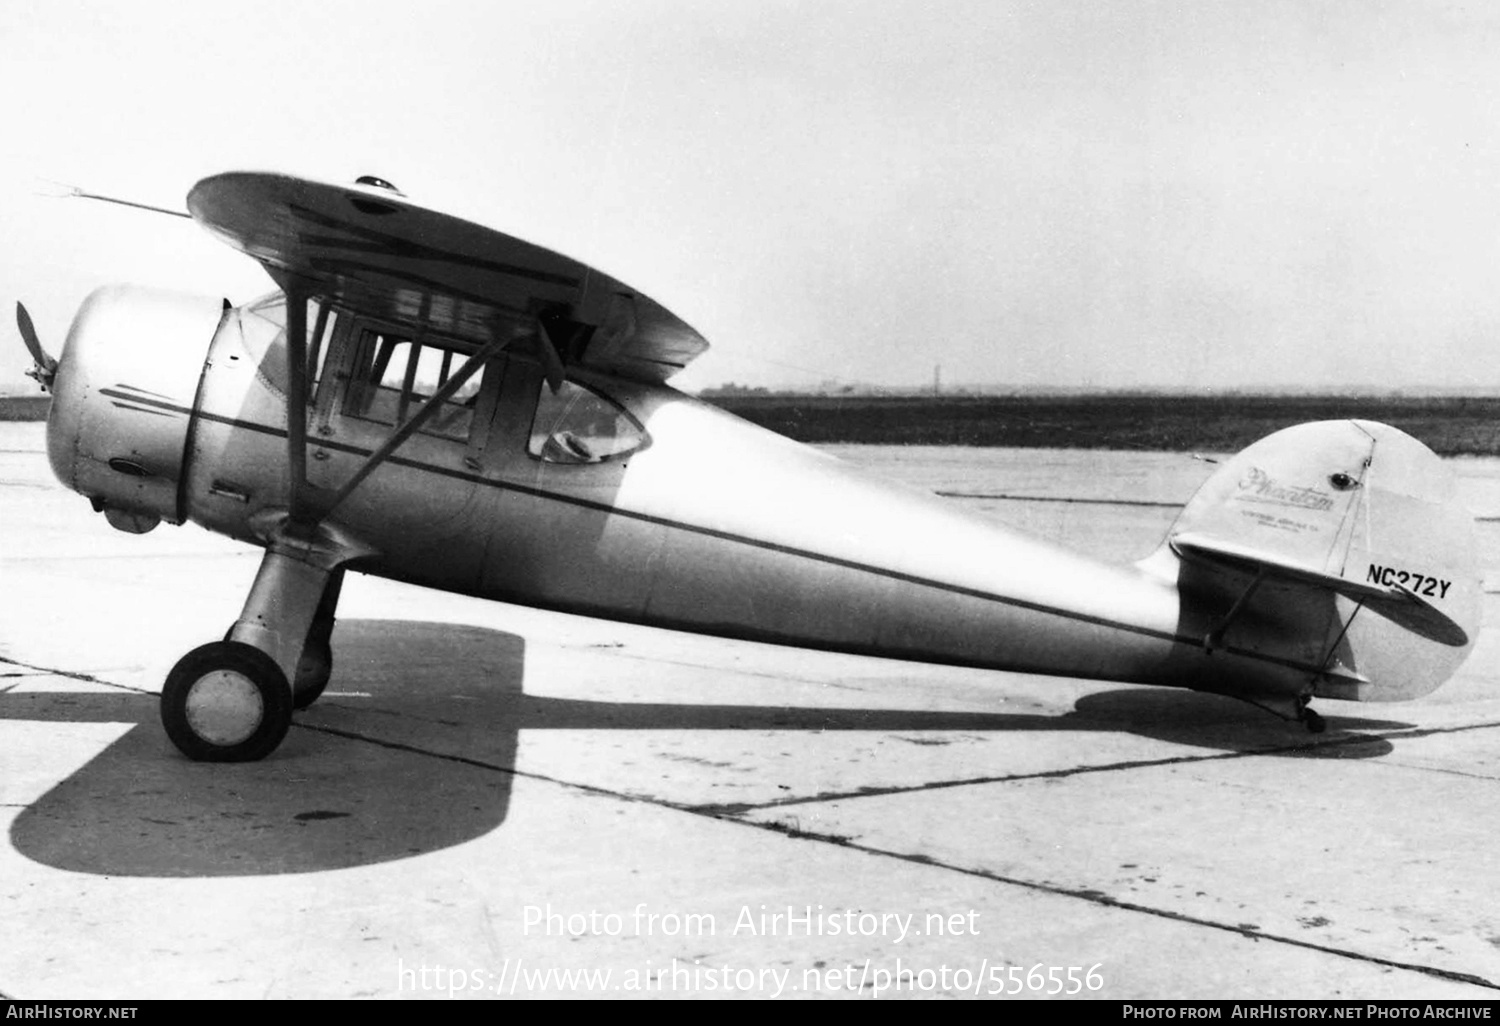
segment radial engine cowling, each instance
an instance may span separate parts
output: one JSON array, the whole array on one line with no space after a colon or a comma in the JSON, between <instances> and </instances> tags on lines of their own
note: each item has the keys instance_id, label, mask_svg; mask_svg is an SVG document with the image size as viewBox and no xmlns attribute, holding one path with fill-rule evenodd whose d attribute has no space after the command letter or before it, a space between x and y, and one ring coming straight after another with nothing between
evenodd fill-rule
<instances>
[{"instance_id":1,"label":"radial engine cowling","mask_svg":"<svg viewBox=\"0 0 1500 1026\"><path fill-rule=\"evenodd\" d=\"M162 520L179 524L186 518L179 489L198 387L210 344L225 308L223 300L130 286L99 288L85 300L74 319L59 362L47 431L49 461L59 481L89 498L116 528L137 533L149 530Z\"/></svg>"}]
</instances>

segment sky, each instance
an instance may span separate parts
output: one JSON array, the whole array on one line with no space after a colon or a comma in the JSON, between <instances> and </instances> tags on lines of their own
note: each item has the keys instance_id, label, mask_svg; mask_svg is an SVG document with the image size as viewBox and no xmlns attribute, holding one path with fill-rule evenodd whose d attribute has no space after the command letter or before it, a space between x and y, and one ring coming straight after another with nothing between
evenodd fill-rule
<instances>
[{"instance_id":1,"label":"sky","mask_svg":"<svg viewBox=\"0 0 1500 1026\"><path fill-rule=\"evenodd\" d=\"M672 383L689 389L722 383L807 387L826 381L904 386L942 383L1113 388L1500 387L1500 13L1493 5L1345 0L1235 3L1068 0L679 0L488 2L94 2L0 0L0 382L0 390L25 390L28 359L10 322L10 300L23 299L54 353L81 299L100 284L128 281L246 300L271 289L262 270L188 221L65 197L57 183L178 209L195 180L226 170L275 170L336 183L375 173L420 202L584 259L667 306L709 338L713 348Z\"/></svg>"}]
</instances>

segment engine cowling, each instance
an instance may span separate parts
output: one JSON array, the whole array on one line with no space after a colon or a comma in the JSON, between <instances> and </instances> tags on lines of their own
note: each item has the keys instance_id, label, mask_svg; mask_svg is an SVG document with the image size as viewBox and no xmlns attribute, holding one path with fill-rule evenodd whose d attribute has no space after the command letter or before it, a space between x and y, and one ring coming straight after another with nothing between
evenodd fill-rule
<instances>
[{"instance_id":1,"label":"engine cowling","mask_svg":"<svg viewBox=\"0 0 1500 1026\"><path fill-rule=\"evenodd\" d=\"M227 305L221 299L129 286L109 286L95 291L81 304L58 362L47 432L49 462L60 482L88 497L116 528L140 534L161 522L180 523L186 518L180 486L199 384L210 344Z\"/></svg>"}]
</instances>

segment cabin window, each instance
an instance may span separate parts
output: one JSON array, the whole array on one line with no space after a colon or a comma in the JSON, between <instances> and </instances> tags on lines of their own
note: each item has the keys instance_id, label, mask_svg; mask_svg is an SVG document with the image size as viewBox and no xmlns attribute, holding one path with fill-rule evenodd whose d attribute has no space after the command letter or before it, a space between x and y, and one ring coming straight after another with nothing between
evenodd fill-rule
<instances>
[{"instance_id":1,"label":"cabin window","mask_svg":"<svg viewBox=\"0 0 1500 1026\"><path fill-rule=\"evenodd\" d=\"M247 349L257 358L261 376L274 389L284 395L288 387L285 363L286 349L287 300L284 293L276 292L245 306L239 313L241 336ZM332 336L338 321L338 312L314 298L308 298L304 323L307 331L306 349L308 364L309 395L319 379L329 350L327 342Z\"/></svg>"},{"instance_id":2,"label":"cabin window","mask_svg":"<svg viewBox=\"0 0 1500 1026\"><path fill-rule=\"evenodd\" d=\"M333 307L309 299L306 323L309 334L307 348L309 395L313 394L314 386L319 382L331 348L331 341L339 321L339 313Z\"/></svg>"},{"instance_id":3,"label":"cabin window","mask_svg":"<svg viewBox=\"0 0 1500 1026\"><path fill-rule=\"evenodd\" d=\"M464 365L468 354L432 341L417 341L379 329L367 328L360 333L344 406L345 414L394 427L406 422ZM463 441L469 436L483 371L472 374L420 429L420 433Z\"/></svg>"},{"instance_id":4,"label":"cabin window","mask_svg":"<svg viewBox=\"0 0 1500 1026\"><path fill-rule=\"evenodd\" d=\"M528 452L546 462L564 464L591 464L622 457L643 448L649 439L640 423L620 406L591 389L566 380L555 394L544 383L531 429Z\"/></svg>"}]
</instances>

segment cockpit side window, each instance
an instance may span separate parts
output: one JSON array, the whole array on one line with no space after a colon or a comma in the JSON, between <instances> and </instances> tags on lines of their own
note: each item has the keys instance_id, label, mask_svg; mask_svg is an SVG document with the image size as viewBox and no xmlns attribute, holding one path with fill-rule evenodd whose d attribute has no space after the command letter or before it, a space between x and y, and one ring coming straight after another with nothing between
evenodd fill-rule
<instances>
[{"instance_id":1,"label":"cockpit side window","mask_svg":"<svg viewBox=\"0 0 1500 1026\"><path fill-rule=\"evenodd\" d=\"M530 434L528 452L545 462L564 464L593 464L624 457L648 445L649 438L644 429L624 408L592 389L572 381L566 381L555 394L543 384Z\"/></svg>"},{"instance_id":2,"label":"cockpit side window","mask_svg":"<svg viewBox=\"0 0 1500 1026\"><path fill-rule=\"evenodd\" d=\"M365 327L358 338L344 406L345 415L397 427L416 413L463 365L467 354L432 340L418 341L376 328ZM426 434L463 441L469 436L483 371L469 378L418 431Z\"/></svg>"},{"instance_id":3,"label":"cockpit side window","mask_svg":"<svg viewBox=\"0 0 1500 1026\"><path fill-rule=\"evenodd\" d=\"M285 363L286 349L287 300L284 293L276 292L248 304L238 312L241 339L245 349L255 358L261 379L275 391L284 395L288 387ZM329 348L325 341L333 335L339 316L337 310L315 298L308 298L306 313L309 393L320 379Z\"/></svg>"}]
</instances>

